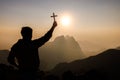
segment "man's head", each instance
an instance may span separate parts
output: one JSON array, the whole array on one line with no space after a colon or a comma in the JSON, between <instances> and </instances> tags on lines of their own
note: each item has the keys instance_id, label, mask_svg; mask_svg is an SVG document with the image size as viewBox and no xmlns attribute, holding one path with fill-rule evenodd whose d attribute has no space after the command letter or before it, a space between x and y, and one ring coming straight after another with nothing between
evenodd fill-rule
<instances>
[{"instance_id":1,"label":"man's head","mask_svg":"<svg viewBox=\"0 0 120 80\"><path fill-rule=\"evenodd\" d=\"M32 28L31 28L27 26L23 27L22 26L21 34L24 40L31 40L32 36Z\"/></svg>"}]
</instances>

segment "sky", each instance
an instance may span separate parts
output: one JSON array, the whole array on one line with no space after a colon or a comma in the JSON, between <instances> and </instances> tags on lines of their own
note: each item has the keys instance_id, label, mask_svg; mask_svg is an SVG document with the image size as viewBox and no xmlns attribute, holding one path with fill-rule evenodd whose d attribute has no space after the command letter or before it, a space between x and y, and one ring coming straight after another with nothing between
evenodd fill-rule
<instances>
[{"instance_id":1,"label":"sky","mask_svg":"<svg viewBox=\"0 0 120 80\"><path fill-rule=\"evenodd\" d=\"M94 52L107 49L110 48L114 48L118 46L120 46L120 0L0 0L0 49L10 49L13 44L21 37L20 33L21 27L25 26L29 26L34 29L33 30L33 39L38 38L44 35L50 28L52 26L53 20L50 16L51 16L54 11L58 16L56 19L58 25L53 34L53 36L50 41L54 40L57 36L63 35L67 36L65 35L73 36L80 45L83 51L84 51L89 55L93 55ZM71 21L69 25L66 27L61 24L61 18L64 16L69 16Z\"/></svg>"}]
</instances>

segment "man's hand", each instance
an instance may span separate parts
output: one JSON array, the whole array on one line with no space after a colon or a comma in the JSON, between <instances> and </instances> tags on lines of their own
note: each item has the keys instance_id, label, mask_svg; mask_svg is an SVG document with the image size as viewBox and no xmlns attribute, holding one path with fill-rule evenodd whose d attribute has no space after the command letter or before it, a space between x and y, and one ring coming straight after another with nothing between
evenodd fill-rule
<instances>
[{"instance_id":1,"label":"man's hand","mask_svg":"<svg viewBox=\"0 0 120 80\"><path fill-rule=\"evenodd\" d=\"M53 26L54 28L57 26L57 22L55 21L54 20L52 28Z\"/></svg>"}]
</instances>

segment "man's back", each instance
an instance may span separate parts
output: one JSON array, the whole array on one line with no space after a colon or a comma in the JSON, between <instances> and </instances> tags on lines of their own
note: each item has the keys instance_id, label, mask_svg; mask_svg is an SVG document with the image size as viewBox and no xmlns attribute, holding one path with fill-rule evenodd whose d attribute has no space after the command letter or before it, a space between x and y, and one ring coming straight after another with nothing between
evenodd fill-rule
<instances>
[{"instance_id":1,"label":"man's back","mask_svg":"<svg viewBox=\"0 0 120 80\"><path fill-rule=\"evenodd\" d=\"M30 70L34 69L34 70L38 69L39 65L39 61L40 63L39 58L38 51L38 47L36 47L36 44L35 46L34 41L31 41L27 42L29 41L20 40L12 47L11 52L12 50L13 54L14 52L17 59L19 65L19 69L26 70Z\"/></svg>"}]
</instances>

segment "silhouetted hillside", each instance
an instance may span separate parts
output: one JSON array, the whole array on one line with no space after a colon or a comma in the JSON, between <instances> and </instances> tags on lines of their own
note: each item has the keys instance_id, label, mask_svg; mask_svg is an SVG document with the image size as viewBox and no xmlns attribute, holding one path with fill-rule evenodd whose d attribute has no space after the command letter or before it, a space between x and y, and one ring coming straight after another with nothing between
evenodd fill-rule
<instances>
[{"instance_id":1,"label":"silhouetted hillside","mask_svg":"<svg viewBox=\"0 0 120 80\"><path fill-rule=\"evenodd\" d=\"M0 63L2 63L7 64L8 62L7 63L7 59L9 52L9 50L0 50Z\"/></svg>"},{"instance_id":2,"label":"silhouetted hillside","mask_svg":"<svg viewBox=\"0 0 120 80\"><path fill-rule=\"evenodd\" d=\"M69 63L61 63L56 66L51 72L52 74L59 75L63 74L65 72L70 70L71 71L75 74L79 75L81 74L85 74L90 71L93 70L94 70L102 74L103 75L105 75L108 79L109 80L120 80L120 50L110 49L108 50L103 52L98 55L90 57L86 59L81 60L77 60Z\"/></svg>"},{"instance_id":3,"label":"silhouetted hillside","mask_svg":"<svg viewBox=\"0 0 120 80\"><path fill-rule=\"evenodd\" d=\"M53 42L50 42L46 44L38 50L40 50L41 65L41 69L47 70L51 69L57 64L63 62L68 62L73 61L79 59L81 59L85 57L77 41L72 37L66 36L67 37L61 36L60 36L56 38L55 39Z\"/></svg>"},{"instance_id":4,"label":"silhouetted hillside","mask_svg":"<svg viewBox=\"0 0 120 80\"><path fill-rule=\"evenodd\" d=\"M92 56L88 58L80 60L76 60L69 63L62 63L58 64L55 68L48 72L44 72L42 71L37 73L37 80L120 80L120 50L113 49L109 49L109 50L103 52L95 56ZM21 76L18 71L11 66L4 64L0 64L0 80L19 80L17 79L22 80L18 78L22 77ZM2 50L0 51L0 55L2 58L3 54L8 54L9 51L7 50ZM25 75L27 75L26 73ZM2 56L1 55L2 54Z\"/></svg>"}]
</instances>

